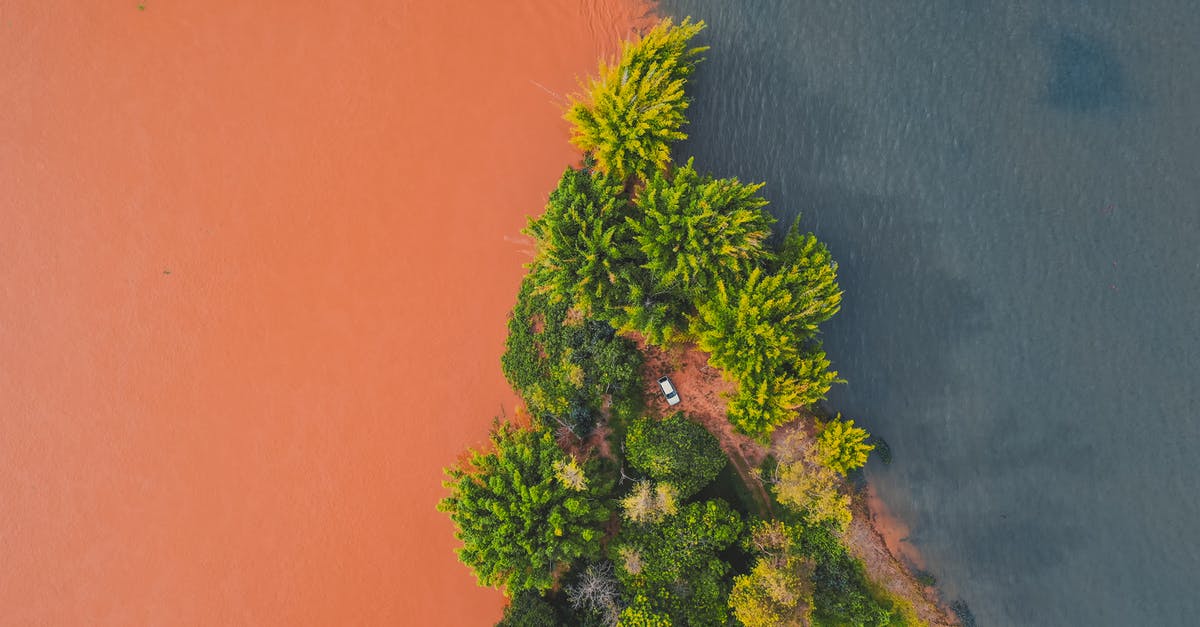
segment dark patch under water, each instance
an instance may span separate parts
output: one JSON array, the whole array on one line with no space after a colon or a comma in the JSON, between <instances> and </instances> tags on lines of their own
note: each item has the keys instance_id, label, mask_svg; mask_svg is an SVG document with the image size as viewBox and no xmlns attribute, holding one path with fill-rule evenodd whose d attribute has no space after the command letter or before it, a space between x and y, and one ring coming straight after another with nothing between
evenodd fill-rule
<instances>
[{"instance_id":1,"label":"dark patch under water","mask_svg":"<svg viewBox=\"0 0 1200 627\"><path fill-rule=\"evenodd\" d=\"M1096 38L1074 33L1061 33L1049 47L1052 71L1047 86L1047 97L1050 104L1065 109L1077 111L1086 111L1119 106L1123 100L1124 83L1120 66L1113 51Z\"/></svg>"}]
</instances>

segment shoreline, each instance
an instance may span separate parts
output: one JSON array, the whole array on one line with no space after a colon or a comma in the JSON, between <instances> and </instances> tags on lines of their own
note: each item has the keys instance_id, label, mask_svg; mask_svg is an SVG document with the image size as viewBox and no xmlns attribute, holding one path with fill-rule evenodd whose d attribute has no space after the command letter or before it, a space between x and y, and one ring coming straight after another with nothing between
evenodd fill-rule
<instances>
[{"instance_id":1,"label":"shoreline","mask_svg":"<svg viewBox=\"0 0 1200 627\"><path fill-rule=\"evenodd\" d=\"M942 596L936 585L925 585L919 581L917 573L923 569L926 563L918 548L906 540L910 530L907 523L892 513L885 502L878 496L872 483L867 479L864 489L851 489L853 519L845 537L847 548L862 561L871 581L882 586L891 594L910 603L919 618L930 625L945 626L961 626L962 622Z\"/></svg>"}]
</instances>

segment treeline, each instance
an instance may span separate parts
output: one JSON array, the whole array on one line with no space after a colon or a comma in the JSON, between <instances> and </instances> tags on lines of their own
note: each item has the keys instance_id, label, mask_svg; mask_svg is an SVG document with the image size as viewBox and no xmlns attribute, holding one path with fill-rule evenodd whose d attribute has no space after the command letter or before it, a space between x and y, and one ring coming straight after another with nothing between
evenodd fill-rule
<instances>
[{"instance_id":1,"label":"treeline","mask_svg":"<svg viewBox=\"0 0 1200 627\"><path fill-rule=\"evenodd\" d=\"M914 624L910 611L875 591L839 539L852 520L844 477L867 462L867 432L838 417L815 425L816 438L801 429L780 440L761 472L771 487L774 517L739 498L717 438L679 412L661 420L643 415L641 359L633 334L656 346L694 341L736 387L727 414L736 429L766 444L775 428L795 418L797 408L817 402L838 379L822 349L817 327L839 311L841 297L835 263L825 245L793 224L779 247L767 245L773 224L757 185L698 173L693 162L671 163L671 144L686 137L687 82L705 49L690 43L704 23L663 21L636 42L626 42L617 61L604 64L567 109L575 144L585 152L583 166L566 169L543 214L527 224L538 249L512 311L502 369L524 401L529 424L496 423L489 445L447 471L450 495L438 505L458 527L459 556L483 585L503 588L511 599L501 626L884 625Z\"/></svg>"}]
</instances>

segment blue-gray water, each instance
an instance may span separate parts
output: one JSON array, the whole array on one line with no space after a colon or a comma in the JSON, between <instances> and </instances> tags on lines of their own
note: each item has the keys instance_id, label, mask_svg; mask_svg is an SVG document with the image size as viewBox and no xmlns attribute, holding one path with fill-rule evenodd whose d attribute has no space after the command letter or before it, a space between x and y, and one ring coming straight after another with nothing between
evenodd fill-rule
<instances>
[{"instance_id":1,"label":"blue-gray water","mask_svg":"<svg viewBox=\"0 0 1200 627\"><path fill-rule=\"evenodd\" d=\"M907 521L946 598L966 600L980 625L1200 625L1200 480L1196 469L1200 438L1200 13L1193 2L1117 0L1028 2L819 0L767 2L668 0L663 12L706 19L707 59L694 77L691 139L679 151L716 174L768 182L764 192L783 221L803 211L804 225L827 241L841 264L844 310L826 329L826 349L848 383L833 392L830 404L887 439L896 459L889 467L872 461L868 475L894 510Z\"/></svg>"}]
</instances>

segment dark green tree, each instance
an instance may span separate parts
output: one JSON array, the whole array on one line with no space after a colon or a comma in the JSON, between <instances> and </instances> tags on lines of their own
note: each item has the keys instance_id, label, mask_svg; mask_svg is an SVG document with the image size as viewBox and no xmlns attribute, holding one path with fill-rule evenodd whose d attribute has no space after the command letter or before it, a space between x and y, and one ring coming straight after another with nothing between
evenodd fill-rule
<instances>
[{"instance_id":1,"label":"dark green tree","mask_svg":"<svg viewBox=\"0 0 1200 627\"><path fill-rule=\"evenodd\" d=\"M730 566L721 556L721 552L737 542L743 528L740 515L721 499L686 504L676 514L656 523L624 525L610 548L617 576L629 594L639 600L644 611L666 613L677 625L722 625L728 618L727 599L730 584L727 578Z\"/></svg>"},{"instance_id":2,"label":"dark green tree","mask_svg":"<svg viewBox=\"0 0 1200 627\"><path fill-rule=\"evenodd\" d=\"M624 181L634 176L647 177L651 171L665 167L670 161L670 143L687 138L682 128L686 123L685 113L689 103L684 93L685 84L705 47L689 47L689 40L705 27L703 22L693 23L686 19L677 26L667 17L637 41L624 43L619 60L614 64L601 62L597 76L586 85L586 95L573 97L564 117L573 124L572 142L586 152L593 152L600 168Z\"/></svg>"},{"instance_id":3,"label":"dark green tree","mask_svg":"<svg viewBox=\"0 0 1200 627\"><path fill-rule=\"evenodd\" d=\"M679 499L686 499L714 480L727 463L727 459L720 447L716 438L701 425L686 418L684 414L677 412L661 420L646 418L637 419L630 425L626 435L626 458L632 466L658 482L670 484L674 488Z\"/></svg>"},{"instance_id":4,"label":"dark green tree","mask_svg":"<svg viewBox=\"0 0 1200 627\"><path fill-rule=\"evenodd\" d=\"M578 437L586 437L599 418L604 397L610 394L615 409L625 410L639 392L641 356L633 342L617 335L610 325L602 321L584 318L570 308L570 300L555 301L548 293L538 293L534 279L527 276L522 285L508 324L508 336L500 364L507 379L523 398L531 414L546 425L565 425Z\"/></svg>"},{"instance_id":5,"label":"dark green tree","mask_svg":"<svg viewBox=\"0 0 1200 627\"><path fill-rule=\"evenodd\" d=\"M554 627L562 624L553 606L541 597L536 591L527 590L515 596L504 610L501 620L497 623L495 627Z\"/></svg>"},{"instance_id":6,"label":"dark green tree","mask_svg":"<svg viewBox=\"0 0 1200 627\"><path fill-rule=\"evenodd\" d=\"M687 330L688 315L693 306L686 297L678 292L660 287L654 278L642 267L630 273L631 279L627 286L629 291L624 303L613 313L612 324L622 330L640 333L651 345L664 346L683 339Z\"/></svg>"},{"instance_id":7,"label":"dark green tree","mask_svg":"<svg viewBox=\"0 0 1200 627\"><path fill-rule=\"evenodd\" d=\"M438 504L438 510L448 513L457 527L456 537L465 545L457 551L461 561L472 569L481 585L505 587L511 596L525 590L546 591L555 584L554 571L578 558L597 555L602 526L611 513L606 503L612 486L590 463L580 464L563 453L548 430L526 430L498 422L490 437L491 446L486 451L471 451L469 462L446 469L450 494Z\"/></svg>"},{"instance_id":8,"label":"dark green tree","mask_svg":"<svg viewBox=\"0 0 1200 627\"><path fill-rule=\"evenodd\" d=\"M639 264L640 254L631 238L626 220L630 213L630 206L623 193L623 183L609 176L589 170L568 168L551 194L544 213L530 220L525 232L537 241L537 255L529 270L538 292L549 296L551 302L565 301L573 304L585 315L607 319L613 316L612 311L628 298L629 273Z\"/></svg>"}]
</instances>

